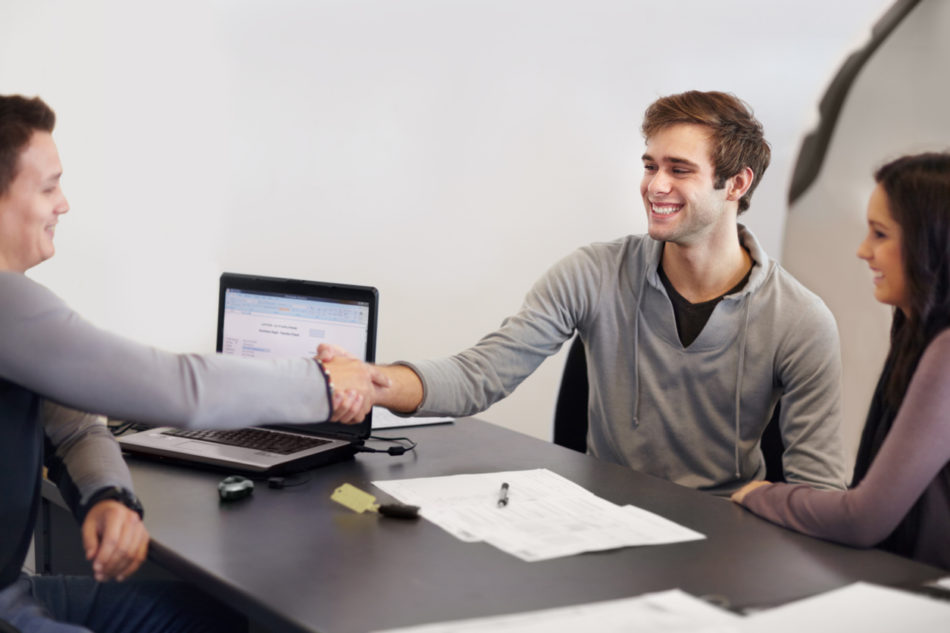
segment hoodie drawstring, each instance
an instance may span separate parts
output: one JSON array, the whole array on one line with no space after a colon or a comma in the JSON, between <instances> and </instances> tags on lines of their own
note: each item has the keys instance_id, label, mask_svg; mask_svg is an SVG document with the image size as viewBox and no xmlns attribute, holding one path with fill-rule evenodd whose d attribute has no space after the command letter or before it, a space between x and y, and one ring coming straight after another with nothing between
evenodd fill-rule
<instances>
[{"instance_id":1,"label":"hoodie drawstring","mask_svg":"<svg viewBox=\"0 0 950 633\"><path fill-rule=\"evenodd\" d=\"M742 381L744 373L744 365L746 353L746 344L751 302L748 294L743 299L744 303L744 322L739 334L738 364L737 369L735 400L735 441L734 445L735 457L735 477L741 478L740 459L740 431Z\"/></svg>"},{"instance_id":2,"label":"hoodie drawstring","mask_svg":"<svg viewBox=\"0 0 950 633\"><path fill-rule=\"evenodd\" d=\"M633 428L637 428L639 424L640 387L639 356L639 325L641 305L642 304L648 273L642 275L635 305L634 318L634 357L635 385L633 413Z\"/></svg>"}]
</instances>

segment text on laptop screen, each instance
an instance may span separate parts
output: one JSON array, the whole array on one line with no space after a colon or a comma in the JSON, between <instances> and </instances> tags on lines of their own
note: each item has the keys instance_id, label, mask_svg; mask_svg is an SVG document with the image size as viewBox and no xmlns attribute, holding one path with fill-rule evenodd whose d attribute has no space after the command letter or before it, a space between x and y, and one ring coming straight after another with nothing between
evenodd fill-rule
<instances>
[{"instance_id":1,"label":"text on laptop screen","mask_svg":"<svg viewBox=\"0 0 950 633\"><path fill-rule=\"evenodd\" d=\"M262 358L314 357L320 343L330 343L341 347L357 358L366 360L367 335L369 324L369 304L358 301L325 300L293 295L260 292L228 288L225 295L222 354Z\"/></svg>"}]
</instances>

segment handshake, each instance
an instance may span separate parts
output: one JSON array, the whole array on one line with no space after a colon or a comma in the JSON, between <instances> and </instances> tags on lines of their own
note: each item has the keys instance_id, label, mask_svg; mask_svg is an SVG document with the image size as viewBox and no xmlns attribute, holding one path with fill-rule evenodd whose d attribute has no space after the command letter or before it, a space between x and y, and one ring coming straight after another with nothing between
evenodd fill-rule
<instances>
[{"instance_id":1,"label":"handshake","mask_svg":"<svg viewBox=\"0 0 950 633\"><path fill-rule=\"evenodd\" d=\"M361 422L376 404L383 406L389 400L386 396L395 388L394 379L386 372L390 370L409 369L382 367L366 363L354 357L343 349L334 345L322 344L318 347L316 359L321 362L332 387L332 414L329 421L351 424Z\"/></svg>"}]
</instances>

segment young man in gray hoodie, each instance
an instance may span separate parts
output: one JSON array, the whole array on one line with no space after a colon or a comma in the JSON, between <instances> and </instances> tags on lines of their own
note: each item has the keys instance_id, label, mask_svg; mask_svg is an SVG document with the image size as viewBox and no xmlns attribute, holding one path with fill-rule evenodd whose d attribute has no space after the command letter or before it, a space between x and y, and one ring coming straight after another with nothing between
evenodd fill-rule
<instances>
[{"instance_id":1,"label":"young man in gray hoodie","mask_svg":"<svg viewBox=\"0 0 950 633\"><path fill-rule=\"evenodd\" d=\"M590 383L588 450L592 455L690 487L725 496L766 474L759 441L776 405L780 404L780 425L784 446L783 465L786 481L826 488L844 488L843 462L839 437L840 357L835 321L823 302L766 255L750 231L737 222L768 165L771 153L761 126L745 103L727 93L693 91L657 99L646 111L642 129L646 144L641 190L650 233L582 247L553 266L530 290L520 311L470 349L441 360L397 364L384 368L394 384L377 403L403 413L462 416L478 413L507 395L577 331L585 346Z\"/></svg>"}]
</instances>

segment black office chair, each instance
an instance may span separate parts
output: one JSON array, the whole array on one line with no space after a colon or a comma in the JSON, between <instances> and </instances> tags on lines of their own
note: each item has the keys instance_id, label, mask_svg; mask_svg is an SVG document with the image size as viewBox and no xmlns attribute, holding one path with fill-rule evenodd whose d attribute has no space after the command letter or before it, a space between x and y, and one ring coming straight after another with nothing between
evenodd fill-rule
<instances>
[{"instance_id":1,"label":"black office chair","mask_svg":"<svg viewBox=\"0 0 950 633\"><path fill-rule=\"evenodd\" d=\"M581 452L587 452L588 410L589 386L584 345L579 336L575 336L567 357L557 400L555 412L553 440L555 444ZM767 469L766 480L774 482L784 482L782 458L784 447L778 422L780 406L776 406L775 411L762 436L761 445Z\"/></svg>"},{"instance_id":2,"label":"black office chair","mask_svg":"<svg viewBox=\"0 0 950 633\"><path fill-rule=\"evenodd\" d=\"M554 443L583 453L587 452L588 408L589 386L584 345L579 336L575 336L567 357L557 400L554 421Z\"/></svg>"},{"instance_id":3,"label":"black office chair","mask_svg":"<svg viewBox=\"0 0 950 633\"><path fill-rule=\"evenodd\" d=\"M782 460L785 447L782 438L779 424L780 410L780 403L777 403L772 416L763 433L761 440L761 449L763 453L766 466L766 481L781 483L785 482Z\"/></svg>"}]
</instances>

